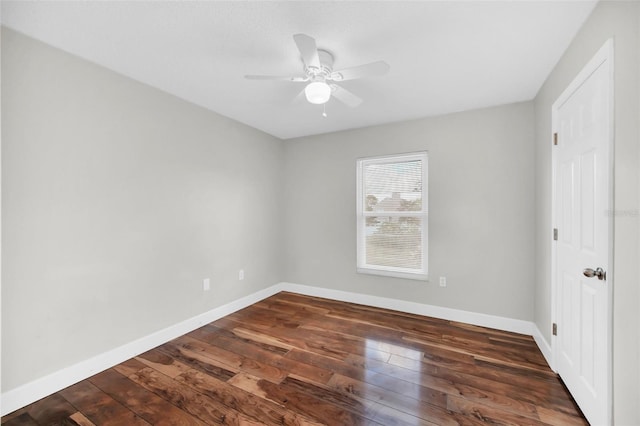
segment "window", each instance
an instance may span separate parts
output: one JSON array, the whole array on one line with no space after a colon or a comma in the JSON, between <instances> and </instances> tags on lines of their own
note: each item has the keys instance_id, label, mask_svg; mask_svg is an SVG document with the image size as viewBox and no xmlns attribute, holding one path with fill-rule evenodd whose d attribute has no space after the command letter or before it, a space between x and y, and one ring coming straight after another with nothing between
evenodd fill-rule
<instances>
[{"instance_id":1,"label":"window","mask_svg":"<svg viewBox=\"0 0 640 426\"><path fill-rule=\"evenodd\" d=\"M427 152L418 153L361 159L357 162L357 272L406 278L427 280Z\"/></svg>"}]
</instances>

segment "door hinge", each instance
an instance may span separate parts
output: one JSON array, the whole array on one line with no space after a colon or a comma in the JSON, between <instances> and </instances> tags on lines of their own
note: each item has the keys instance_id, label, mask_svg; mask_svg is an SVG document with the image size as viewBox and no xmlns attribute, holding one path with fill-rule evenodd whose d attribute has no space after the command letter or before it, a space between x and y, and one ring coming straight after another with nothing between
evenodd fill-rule
<instances>
[{"instance_id":1,"label":"door hinge","mask_svg":"<svg viewBox=\"0 0 640 426\"><path fill-rule=\"evenodd\" d=\"M553 230L553 240L556 241L558 240L558 230L559 229L555 228Z\"/></svg>"},{"instance_id":2,"label":"door hinge","mask_svg":"<svg viewBox=\"0 0 640 426\"><path fill-rule=\"evenodd\" d=\"M557 325L558 324L554 323L552 325L552 332L553 336L557 336Z\"/></svg>"},{"instance_id":3,"label":"door hinge","mask_svg":"<svg viewBox=\"0 0 640 426\"><path fill-rule=\"evenodd\" d=\"M558 134L556 131L553 135L553 145L558 145Z\"/></svg>"}]
</instances>

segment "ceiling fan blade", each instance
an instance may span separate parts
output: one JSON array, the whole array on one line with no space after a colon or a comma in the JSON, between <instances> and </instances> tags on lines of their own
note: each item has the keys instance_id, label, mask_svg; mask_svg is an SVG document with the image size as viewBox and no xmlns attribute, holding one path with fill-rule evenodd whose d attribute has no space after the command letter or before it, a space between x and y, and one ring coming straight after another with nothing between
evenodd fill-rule
<instances>
[{"instance_id":1,"label":"ceiling fan blade","mask_svg":"<svg viewBox=\"0 0 640 426\"><path fill-rule=\"evenodd\" d=\"M291 103L294 104L300 104L304 102L306 102L306 98L305 91L303 88L292 100Z\"/></svg>"},{"instance_id":2,"label":"ceiling fan blade","mask_svg":"<svg viewBox=\"0 0 640 426\"><path fill-rule=\"evenodd\" d=\"M362 65L341 70L335 71L331 74L329 78L334 81L342 81L355 79L365 77L385 75L390 69L390 65L383 61L378 61L371 63Z\"/></svg>"},{"instance_id":3,"label":"ceiling fan blade","mask_svg":"<svg viewBox=\"0 0 640 426\"><path fill-rule=\"evenodd\" d=\"M309 67L320 68L320 63L315 39L307 35L303 34L295 34L293 37L296 44L301 54L303 60L306 66Z\"/></svg>"},{"instance_id":4,"label":"ceiling fan blade","mask_svg":"<svg viewBox=\"0 0 640 426\"><path fill-rule=\"evenodd\" d=\"M244 78L252 80L279 80L284 81L303 82L308 80L308 77L304 76L280 76L260 75L245 75Z\"/></svg>"},{"instance_id":5,"label":"ceiling fan blade","mask_svg":"<svg viewBox=\"0 0 640 426\"><path fill-rule=\"evenodd\" d=\"M354 108L358 106L362 103L362 99L357 96L349 91L337 85L333 84L331 85L332 91L331 95L348 106Z\"/></svg>"}]
</instances>

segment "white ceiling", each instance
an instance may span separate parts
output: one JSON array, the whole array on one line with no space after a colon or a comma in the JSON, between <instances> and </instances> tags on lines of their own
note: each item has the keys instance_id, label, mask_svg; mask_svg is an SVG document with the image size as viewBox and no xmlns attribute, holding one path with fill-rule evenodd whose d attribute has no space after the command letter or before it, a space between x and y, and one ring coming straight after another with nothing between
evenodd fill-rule
<instances>
[{"instance_id":1,"label":"white ceiling","mask_svg":"<svg viewBox=\"0 0 640 426\"><path fill-rule=\"evenodd\" d=\"M171 1L3 1L1 7L1 23L20 32L283 139L436 115L532 99L595 5L596 0L547 1L453 1L323 2L207 1L193 2ZM343 86L365 100L358 108L348 108L332 98L326 106L328 117L322 118L322 106L311 105L298 96L305 84L279 81L253 81L242 78L246 74L300 75L302 63L292 36L296 33L304 33L316 38L318 47L334 53L334 70L381 60L388 62L392 68L387 76L344 82Z\"/></svg>"}]
</instances>

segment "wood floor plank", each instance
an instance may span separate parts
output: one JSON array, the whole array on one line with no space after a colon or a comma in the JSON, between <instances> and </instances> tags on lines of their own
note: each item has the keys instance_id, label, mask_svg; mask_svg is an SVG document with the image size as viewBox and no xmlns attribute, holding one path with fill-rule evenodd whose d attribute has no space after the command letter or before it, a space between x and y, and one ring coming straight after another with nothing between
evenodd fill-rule
<instances>
[{"instance_id":1,"label":"wood floor plank","mask_svg":"<svg viewBox=\"0 0 640 426\"><path fill-rule=\"evenodd\" d=\"M21 424L20 421L30 424L29 422L34 421L38 424L51 424L63 422L78 410L72 405L62 396L57 393L40 400L28 406L9 415L2 419L2 423L12 421L12 424ZM17 417L21 420L16 420Z\"/></svg>"},{"instance_id":2,"label":"wood floor plank","mask_svg":"<svg viewBox=\"0 0 640 426\"><path fill-rule=\"evenodd\" d=\"M97 425L117 426L125 424L135 426L141 426L150 425L146 421L102 391L88 381L82 381L61 391L60 394L92 422Z\"/></svg>"},{"instance_id":3,"label":"wood floor plank","mask_svg":"<svg viewBox=\"0 0 640 426\"><path fill-rule=\"evenodd\" d=\"M236 378L231 379L229 382L240 388L294 411L301 413L306 416L326 424L344 425L371 424L381 425L382 424L356 414L340 406L333 403L330 399L326 399L322 396L312 395L299 389L292 385L290 381L285 381L277 385L265 380L245 374L241 374ZM329 396L326 393L324 397Z\"/></svg>"},{"instance_id":4,"label":"wood floor plank","mask_svg":"<svg viewBox=\"0 0 640 426\"><path fill-rule=\"evenodd\" d=\"M307 384L305 388L323 394L328 390L333 394L337 393L342 396L336 399L342 401L346 409L365 407L364 411L354 411L357 413L384 424L425 424L452 425L456 423L448 420L446 410L418 399L405 396L352 378L335 374L326 385L315 383ZM304 379L291 374L287 380L299 387L306 382ZM439 397L439 404L446 405L446 395L433 393L433 397ZM359 401L357 406L352 406L349 401ZM425 398L428 390L424 388Z\"/></svg>"},{"instance_id":5,"label":"wood floor plank","mask_svg":"<svg viewBox=\"0 0 640 426\"><path fill-rule=\"evenodd\" d=\"M389 357L394 354L400 354L405 357L413 359L421 359L423 356L423 352L410 347L407 344L401 345L394 344L384 340L368 338L363 338L352 333L340 332L326 326L308 325L300 326L300 334L302 335L311 333L315 336L320 336L325 340L344 353L352 355L385 357Z\"/></svg>"},{"instance_id":6,"label":"wood floor plank","mask_svg":"<svg viewBox=\"0 0 640 426\"><path fill-rule=\"evenodd\" d=\"M271 327L276 322L280 328L296 329L300 324L299 320L291 317L285 314L281 314L274 312L270 312L250 306L250 307L244 309L231 314L227 317L234 319L242 323L246 322L249 323L267 328Z\"/></svg>"},{"instance_id":7,"label":"wood floor plank","mask_svg":"<svg viewBox=\"0 0 640 426\"><path fill-rule=\"evenodd\" d=\"M520 353L514 350L510 351L501 351L491 350L490 348L474 347L469 348L470 344L466 342L462 344L458 341L444 337L437 341L433 339L419 338L412 336L407 336L403 338L407 341L429 347L444 348L464 354L473 356L476 359L503 365L508 367L511 366L538 371L548 371L548 366L544 360L537 356L533 358L527 357L528 353Z\"/></svg>"},{"instance_id":8,"label":"wood floor plank","mask_svg":"<svg viewBox=\"0 0 640 426\"><path fill-rule=\"evenodd\" d=\"M287 356L293 358L316 363L333 370L335 379L330 380L329 385L350 393L356 392L367 397L376 397L375 389L379 388L385 399L393 398L392 394L415 396L419 401L439 407L446 407L446 393L435 390L388 375L381 374L368 370L362 365L357 366L351 363L340 362L331 358L315 356L304 351L291 351ZM367 391L357 389L372 385L374 388ZM439 411L432 414L437 420L441 413Z\"/></svg>"},{"instance_id":9,"label":"wood floor plank","mask_svg":"<svg viewBox=\"0 0 640 426\"><path fill-rule=\"evenodd\" d=\"M189 366L156 349L154 349L137 356L135 359L139 361L143 364L156 370L172 378L173 378L189 370Z\"/></svg>"},{"instance_id":10,"label":"wood floor plank","mask_svg":"<svg viewBox=\"0 0 640 426\"><path fill-rule=\"evenodd\" d=\"M131 380L158 395L175 406L201 420L206 424L217 424L234 425L241 424L252 425L250 424L259 425L258 421L243 415L237 411L199 392L193 388L171 378L151 368L144 368L138 372L129 376Z\"/></svg>"},{"instance_id":11,"label":"wood floor plank","mask_svg":"<svg viewBox=\"0 0 640 426\"><path fill-rule=\"evenodd\" d=\"M296 348L321 354L341 360L349 355L349 351L344 345L348 342L344 342L325 336L316 336L312 339L309 339L309 333L299 329L288 329L276 327L263 331L252 330L246 327L236 327L232 329L236 335L262 342L277 341L282 345L288 345L289 349Z\"/></svg>"},{"instance_id":12,"label":"wood floor plank","mask_svg":"<svg viewBox=\"0 0 640 426\"><path fill-rule=\"evenodd\" d=\"M572 413L568 413L561 411L553 410L546 407L538 407L537 409L541 420L548 424L554 424L570 426L587 426L589 424L580 412L576 411Z\"/></svg>"},{"instance_id":13,"label":"wood floor plank","mask_svg":"<svg viewBox=\"0 0 640 426\"><path fill-rule=\"evenodd\" d=\"M113 369L109 369L92 377L88 380L97 387L141 417L151 424L156 425L163 425L176 424L197 426L207 424L179 408L124 376Z\"/></svg>"},{"instance_id":14,"label":"wood floor plank","mask_svg":"<svg viewBox=\"0 0 640 426\"><path fill-rule=\"evenodd\" d=\"M218 339L223 338L237 340L238 342L242 342L247 345L248 348L259 350L261 352L269 352L275 355L285 355L291 348L287 345L286 347L265 343L250 339L247 339L237 335L230 330L218 327L209 324L200 328L189 334L189 336L208 342L211 339Z\"/></svg>"},{"instance_id":15,"label":"wood floor plank","mask_svg":"<svg viewBox=\"0 0 640 426\"><path fill-rule=\"evenodd\" d=\"M282 371L294 371L299 375L308 378L317 382L326 383L332 376L332 371L304 363L295 361L282 356L289 351L281 352L279 348L273 350L258 342L239 336L235 332L211 326L207 326L207 334L204 336L197 334L207 342L211 343L215 341L217 345L237 354L251 354L251 358L270 366L277 368ZM196 336L194 333L189 336Z\"/></svg>"},{"instance_id":16,"label":"wood floor plank","mask_svg":"<svg viewBox=\"0 0 640 426\"><path fill-rule=\"evenodd\" d=\"M472 417L476 418L484 423L491 424L524 425L541 426L546 425L542 422L528 417L524 417L514 413L503 411L477 401L471 401L465 398L450 395L448 398L448 407L451 411L459 413L468 417Z\"/></svg>"},{"instance_id":17,"label":"wood floor plank","mask_svg":"<svg viewBox=\"0 0 640 426\"><path fill-rule=\"evenodd\" d=\"M337 373L356 378L362 377L365 373L365 371L362 367L347 363L342 360L311 352L297 349L293 349L284 356L287 358L311 365Z\"/></svg>"},{"instance_id":18,"label":"wood floor plank","mask_svg":"<svg viewBox=\"0 0 640 426\"><path fill-rule=\"evenodd\" d=\"M97 426L92 422L80 412L78 412L70 416L70 419L75 422L78 426Z\"/></svg>"},{"instance_id":19,"label":"wood floor plank","mask_svg":"<svg viewBox=\"0 0 640 426\"><path fill-rule=\"evenodd\" d=\"M285 300L273 298L269 298L261 301L251 306L262 308L272 312L280 312L290 316L298 316L302 318L306 321L315 315L322 317L330 312L330 310L325 308L319 307L309 303L308 300L304 303L292 303Z\"/></svg>"},{"instance_id":20,"label":"wood floor plank","mask_svg":"<svg viewBox=\"0 0 640 426\"><path fill-rule=\"evenodd\" d=\"M471 401L479 401L502 410L506 413L518 412L527 417L537 420L536 405L527 400L531 397L519 399L512 398L522 389L501 383L491 383L486 380L460 374L454 374L450 372L433 370L428 372L411 370L391 364L366 359L353 356L349 361L361 365L366 365L365 369L410 382L445 393L450 396L460 396Z\"/></svg>"},{"instance_id":21,"label":"wood floor plank","mask_svg":"<svg viewBox=\"0 0 640 426\"><path fill-rule=\"evenodd\" d=\"M8 415L3 418L2 424L6 426L39 426L39 423L34 420L27 412L21 412L23 413L10 416Z\"/></svg>"},{"instance_id":22,"label":"wood floor plank","mask_svg":"<svg viewBox=\"0 0 640 426\"><path fill-rule=\"evenodd\" d=\"M588 425L561 381L548 367L534 340L529 336L412 314L291 293L282 292L148 351L2 418L2 425L74 425L78 426L143 425L265 424L270 425L483 425L487 424L548 425Z\"/></svg>"},{"instance_id":23,"label":"wood floor plank","mask_svg":"<svg viewBox=\"0 0 640 426\"><path fill-rule=\"evenodd\" d=\"M267 424L280 425L312 425L316 426L320 424L295 412L286 409L280 405L242 389L242 386L237 387L230 383L224 382L195 370L191 370L176 378L177 381L184 383L213 398L218 400L225 405L235 409L244 414ZM259 378L254 379L257 382Z\"/></svg>"},{"instance_id":24,"label":"wood floor plank","mask_svg":"<svg viewBox=\"0 0 640 426\"><path fill-rule=\"evenodd\" d=\"M422 419L437 423L441 425L451 425L456 424L448 418L448 414L446 409L447 399L446 394L419 386L415 386L411 389L413 393L407 392L408 388L399 388L402 393L389 390L393 388L393 384L385 388L348 377L336 374L332 378L328 384L332 388L346 394L353 394L365 399L377 402L388 407Z\"/></svg>"},{"instance_id":25,"label":"wood floor plank","mask_svg":"<svg viewBox=\"0 0 640 426\"><path fill-rule=\"evenodd\" d=\"M194 351L198 351L206 357L214 361L219 360L221 364L237 371L245 371L275 383L281 382L286 376L286 372L243 355L237 354L215 345L208 344L188 336L183 336L175 340L182 348Z\"/></svg>"},{"instance_id":26,"label":"wood floor plank","mask_svg":"<svg viewBox=\"0 0 640 426\"><path fill-rule=\"evenodd\" d=\"M296 346L290 343L284 339L280 339L271 335L266 332L253 330L238 326L230 329L215 327L219 330L227 330L230 334L247 342L251 342L253 345L265 348L274 348L273 351L278 351L282 354L284 354ZM208 342L207 337L211 336L213 332L209 332L208 334L203 336L202 331L196 335L192 336Z\"/></svg>"},{"instance_id":27,"label":"wood floor plank","mask_svg":"<svg viewBox=\"0 0 640 426\"><path fill-rule=\"evenodd\" d=\"M500 396L505 396L514 395L514 389L518 388L512 384L501 382L495 382L491 379L478 377L459 370L443 370L420 362L394 356L389 360L389 364L413 371L420 374L426 373L428 376L441 378L466 387L465 391L469 394L469 389L473 389L474 393L481 395L482 399L492 394L492 399L498 398L504 402L510 401L511 409L520 412L527 412L535 417L535 404L523 401L511 401L511 398L500 398Z\"/></svg>"},{"instance_id":28,"label":"wood floor plank","mask_svg":"<svg viewBox=\"0 0 640 426\"><path fill-rule=\"evenodd\" d=\"M223 380L227 380L236 375L239 370L231 366L229 366L209 356L205 356L202 352L195 350L191 350L183 345L181 345L176 342L169 342L157 348L160 351L185 364L204 373Z\"/></svg>"},{"instance_id":29,"label":"wood floor plank","mask_svg":"<svg viewBox=\"0 0 640 426\"><path fill-rule=\"evenodd\" d=\"M390 425L389 419L377 419L379 412L378 407L352 394L341 393L327 386L322 386L319 384L313 383L289 376L282 384L291 392L300 395L304 394L330 404L334 407L338 407L355 415L373 421L375 420L381 424ZM403 424L398 416L392 423Z\"/></svg>"},{"instance_id":30,"label":"wood floor plank","mask_svg":"<svg viewBox=\"0 0 640 426\"><path fill-rule=\"evenodd\" d=\"M121 363L113 367L117 371L121 373L122 375L126 377L148 366L135 358L132 358Z\"/></svg>"}]
</instances>

